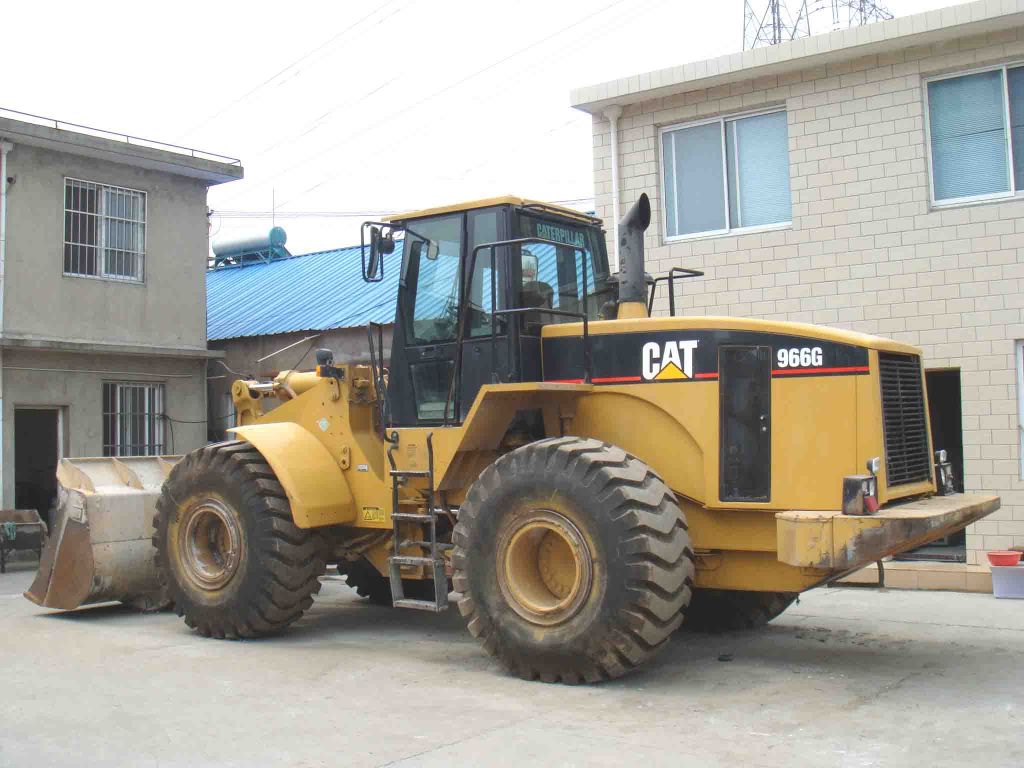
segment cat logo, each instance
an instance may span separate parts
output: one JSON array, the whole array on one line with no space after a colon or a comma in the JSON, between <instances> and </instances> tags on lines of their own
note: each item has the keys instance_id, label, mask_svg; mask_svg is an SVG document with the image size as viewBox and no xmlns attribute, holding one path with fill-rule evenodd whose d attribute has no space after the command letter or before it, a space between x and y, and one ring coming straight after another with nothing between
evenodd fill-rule
<instances>
[{"instance_id":1,"label":"cat logo","mask_svg":"<svg viewBox=\"0 0 1024 768\"><path fill-rule=\"evenodd\" d=\"M698 340L685 340L683 341L668 341L663 344L656 342L647 342L642 349L642 376L645 381L687 380L693 378L693 354L698 344Z\"/></svg>"}]
</instances>

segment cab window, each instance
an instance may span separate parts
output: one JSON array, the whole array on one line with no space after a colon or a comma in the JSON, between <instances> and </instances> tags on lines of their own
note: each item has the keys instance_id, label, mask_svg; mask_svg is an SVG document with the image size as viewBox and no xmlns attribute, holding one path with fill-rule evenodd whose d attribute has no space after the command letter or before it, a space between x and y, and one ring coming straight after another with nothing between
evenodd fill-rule
<instances>
[{"instance_id":1,"label":"cab window","mask_svg":"<svg viewBox=\"0 0 1024 768\"><path fill-rule=\"evenodd\" d=\"M536 335L543 324L578 322L578 318L543 313L545 308L585 314L589 320L599 319L601 306L610 298L607 294L607 268L602 259L599 240L600 233L594 228L523 214L520 218L521 236L539 238L566 244L562 246L543 244L527 244L520 249L520 280L518 301L520 307L536 307L539 311L523 314L524 331ZM584 258L586 262L586 283L584 284Z\"/></svg>"},{"instance_id":2,"label":"cab window","mask_svg":"<svg viewBox=\"0 0 1024 768\"><path fill-rule=\"evenodd\" d=\"M409 299L405 306L407 344L424 345L453 340L457 333L459 269L462 243L462 214L441 217L416 222L406 231L404 276L406 285L410 288Z\"/></svg>"},{"instance_id":3,"label":"cab window","mask_svg":"<svg viewBox=\"0 0 1024 768\"><path fill-rule=\"evenodd\" d=\"M490 249L482 249L477 256L474 271L467 285L468 299L467 337L473 338L492 334L493 302L497 301L498 309L504 309L506 292L504 287L506 261L502 256L502 249L495 249L493 281L496 296L492 299L492 259ZM469 219L470 247L467 251L467 259L471 257L472 249L479 245L498 241L498 211L493 209L472 212ZM505 334L506 317L499 316L494 318L496 335Z\"/></svg>"}]
</instances>

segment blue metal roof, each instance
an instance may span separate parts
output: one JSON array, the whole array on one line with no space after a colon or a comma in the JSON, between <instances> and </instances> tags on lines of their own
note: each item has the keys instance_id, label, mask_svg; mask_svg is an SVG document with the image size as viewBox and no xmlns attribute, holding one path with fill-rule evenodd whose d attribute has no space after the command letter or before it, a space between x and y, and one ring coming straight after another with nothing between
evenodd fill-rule
<instances>
[{"instance_id":1,"label":"blue metal roof","mask_svg":"<svg viewBox=\"0 0 1024 768\"><path fill-rule=\"evenodd\" d=\"M207 334L210 341L310 330L320 331L341 328L365 326L368 322L390 323L394 321L398 281L403 243L399 240L395 244L395 252L385 257L384 280L374 283L364 283L361 274L360 250L358 246L319 252L262 263L218 268L207 272Z\"/></svg>"},{"instance_id":2,"label":"blue metal roof","mask_svg":"<svg viewBox=\"0 0 1024 768\"><path fill-rule=\"evenodd\" d=\"M403 240L396 240L394 253L385 257L384 277L380 282L366 283L361 276L360 247L354 246L279 259L269 262L226 266L207 271L207 334L210 341L302 331L316 331L365 326L368 322L389 323L395 320L399 273L402 260ZM421 278L428 290L420 291L415 310L415 318L437 318L456 300L449 289L456 284L457 259L444 258L423 264ZM558 278L554 247L534 244L528 248L538 259L538 279L556 287ZM480 299L481 308L490 312L489 290ZM588 273L588 290L594 289L594 275ZM577 277L579 281L582 264L577 264ZM486 285L489 268L483 266Z\"/></svg>"}]
</instances>

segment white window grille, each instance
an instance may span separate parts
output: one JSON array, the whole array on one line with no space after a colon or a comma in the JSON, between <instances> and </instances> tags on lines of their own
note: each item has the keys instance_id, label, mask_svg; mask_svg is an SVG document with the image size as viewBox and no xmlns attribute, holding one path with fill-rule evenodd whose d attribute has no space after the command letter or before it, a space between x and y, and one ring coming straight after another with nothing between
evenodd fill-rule
<instances>
[{"instance_id":1,"label":"white window grille","mask_svg":"<svg viewBox=\"0 0 1024 768\"><path fill-rule=\"evenodd\" d=\"M664 235L666 240L744 230L788 226L792 218L787 117L786 111L776 110L729 116L665 127L660 133Z\"/></svg>"},{"instance_id":2,"label":"white window grille","mask_svg":"<svg viewBox=\"0 0 1024 768\"><path fill-rule=\"evenodd\" d=\"M67 178L65 183L64 250L64 271L66 275L83 276L135 282L144 281L144 269L146 226L146 192Z\"/></svg>"},{"instance_id":3,"label":"white window grille","mask_svg":"<svg viewBox=\"0 0 1024 768\"><path fill-rule=\"evenodd\" d=\"M103 412L104 442L103 450L105 456L136 456L159 455L166 453L164 439L165 432L164 413L164 385L160 383L107 382L103 384L104 407Z\"/></svg>"}]
</instances>

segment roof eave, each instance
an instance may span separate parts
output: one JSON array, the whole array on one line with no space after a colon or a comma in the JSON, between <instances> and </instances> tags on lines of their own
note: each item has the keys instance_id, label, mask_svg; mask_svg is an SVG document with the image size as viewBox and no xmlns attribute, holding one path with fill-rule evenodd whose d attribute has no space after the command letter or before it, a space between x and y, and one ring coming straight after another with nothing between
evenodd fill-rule
<instances>
[{"instance_id":1,"label":"roof eave","mask_svg":"<svg viewBox=\"0 0 1024 768\"><path fill-rule=\"evenodd\" d=\"M205 156L200 152L193 150L191 154L160 149L143 144L116 140L79 132L57 128L0 116L0 138L7 139L16 145L21 144L153 170L201 180L211 186L239 179L245 174L239 162L222 162Z\"/></svg>"},{"instance_id":2,"label":"roof eave","mask_svg":"<svg viewBox=\"0 0 1024 768\"><path fill-rule=\"evenodd\" d=\"M757 78L780 75L847 60L987 33L1024 25L1024 0L981 0L974 2L795 40L774 46L763 47L575 89L570 94L570 106L595 115L612 105L625 106L681 93Z\"/></svg>"}]
</instances>

